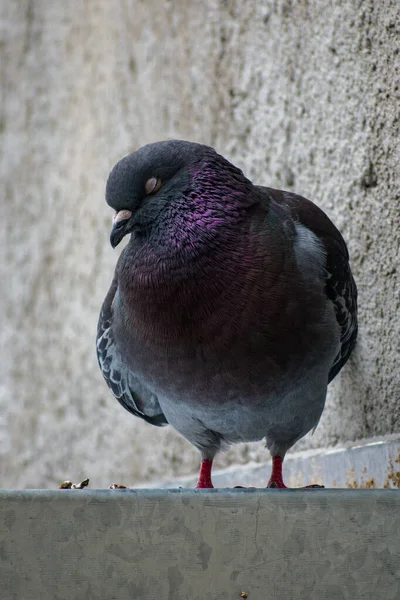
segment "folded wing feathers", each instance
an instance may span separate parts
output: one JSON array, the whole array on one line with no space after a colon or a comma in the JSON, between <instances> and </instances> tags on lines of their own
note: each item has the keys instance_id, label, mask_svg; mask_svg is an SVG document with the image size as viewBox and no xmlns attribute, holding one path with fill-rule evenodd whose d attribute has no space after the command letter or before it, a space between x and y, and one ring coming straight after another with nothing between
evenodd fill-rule
<instances>
[{"instance_id":1,"label":"folded wing feathers","mask_svg":"<svg viewBox=\"0 0 400 600\"><path fill-rule=\"evenodd\" d=\"M113 336L112 325L113 314L112 309L112 303L117 287L116 277L112 285L103 305L100 315L97 333L97 352L98 362L105 381L115 397L125 409L134 415L156 426L164 426L168 423L160 407L156 396L143 387L127 365L122 361L117 349Z\"/></svg>"},{"instance_id":2,"label":"folded wing feathers","mask_svg":"<svg viewBox=\"0 0 400 600\"><path fill-rule=\"evenodd\" d=\"M333 303L337 321L341 330L340 348L329 373L329 383L335 377L347 361L355 344L358 330L357 321L357 288L350 270L348 250L341 234L332 222L318 207L308 200L295 194L269 188L263 188L275 201L286 206L289 210L293 219L306 227L321 239L326 251L326 295Z\"/></svg>"},{"instance_id":3,"label":"folded wing feathers","mask_svg":"<svg viewBox=\"0 0 400 600\"><path fill-rule=\"evenodd\" d=\"M349 268L347 260L343 260L341 272L337 264L334 267L334 261L329 261L329 254L327 267L328 275L326 285L326 292L329 299L333 302L337 321L341 330L340 349L335 359L329 374L329 382L335 377L347 360L355 344L358 330L357 321L357 291L355 283Z\"/></svg>"}]
</instances>

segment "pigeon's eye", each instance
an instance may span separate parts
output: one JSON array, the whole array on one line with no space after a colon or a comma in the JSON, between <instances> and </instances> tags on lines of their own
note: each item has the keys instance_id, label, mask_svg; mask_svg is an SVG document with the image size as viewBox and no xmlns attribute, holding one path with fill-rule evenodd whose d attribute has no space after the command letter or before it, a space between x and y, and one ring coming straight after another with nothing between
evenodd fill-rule
<instances>
[{"instance_id":1,"label":"pigeon's eye","mask_svg":"<svg viewBox=\"0 0 400 600\"><path fill-rule=\"evenodd\" d=\"M152 177L146 182L145 187L145 191L147 195L153 194L157 192L160 189L161 185L161 179L158 177Z\"/></svg>"}]
</instances>

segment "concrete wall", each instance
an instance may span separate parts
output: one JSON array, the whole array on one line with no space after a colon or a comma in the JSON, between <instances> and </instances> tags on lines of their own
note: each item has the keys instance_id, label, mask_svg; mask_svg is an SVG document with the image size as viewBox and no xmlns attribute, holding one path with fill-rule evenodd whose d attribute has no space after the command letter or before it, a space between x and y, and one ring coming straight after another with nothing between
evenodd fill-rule
<instances>
[{"instance_id":1,"label":"concrete wall","mask_svg":"<svg viewBox=\"0 0 400 600\"><path fill-rule=\"evenodd\" d=\"M315 436L303 439L298 449L400 431L400 396L398 366L400 330L399 309L399 105L400 57L398 44L400 9L397 0L280 0L194 1L128 0L79 2L12 0L1 2L1 108L0 117L1 153L1 247L0 484L5 487L52 487L61 479L90 477L96 488L120 479L131 485L142 479L158 479L192 472L198 464L197 452L169 428L159 431L127 415L108 392L95 362L94 339L98 310L110 282L117 257L108 244L110 213L103 200L106 176L117 159L146 142L178 136L212 144L259 183L294 190L315 200L333 218L347 239L360 295L360 339L352 360L331 387L327 407ZM237 447L217 459L220 466L266 458L262 443Z\"/></svg>"}]
</instances>

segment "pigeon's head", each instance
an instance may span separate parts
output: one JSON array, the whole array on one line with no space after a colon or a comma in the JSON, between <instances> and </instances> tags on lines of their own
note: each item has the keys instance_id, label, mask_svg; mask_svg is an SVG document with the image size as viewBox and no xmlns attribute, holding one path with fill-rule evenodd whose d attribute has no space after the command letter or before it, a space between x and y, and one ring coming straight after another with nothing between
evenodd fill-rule
<instances>
[{"instance_id":1,"label":"pigeon's head","mask_svg":"<svg viewBox=\"0 0 400 600\"><path fill-rule=\"evenodd\" d=\"M191 167L197 163L211 160L218 155L212 148L204 145L178 140L171 140L149 144L120 160L113 168L108 179L106 189L106 201L115 211L110 239L111 244L114 248L125 235L134 231L140 231L149 226L155 220L162 209L176 194L184 194L186 189L190 186Z\"/></svg>"},{"instance_id":2,"label":"pigeon's head","mask_svg":"<svg viewBox=\"0 0 400 600\"><path fill-rule=\"evenodd\" d=\"M247 182L240 170L229 163L212 148L201 144L178 140L171 140L149 144L120 160L114 167L109 176L106 188L106 201L115 211L110 239L112 247L117 246L124 236L132 232L143 233L149 230L162 219L164 208L178 199L193 196L193 187L197 180L197 187L201 186L199 178L207 176L210 189L215 189L219 181L226 181L230 176L240 177ZM216 169L215 181L212 180Z\"/></svg>"}]
</instances>

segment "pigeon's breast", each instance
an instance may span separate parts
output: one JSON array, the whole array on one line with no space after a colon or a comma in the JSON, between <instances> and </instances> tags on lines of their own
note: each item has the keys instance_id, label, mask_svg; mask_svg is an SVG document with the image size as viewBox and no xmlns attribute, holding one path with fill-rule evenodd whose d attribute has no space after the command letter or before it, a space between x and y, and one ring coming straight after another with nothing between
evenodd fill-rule
<instances>
[{"instance_id":1,"label":"pigeon's breast","mask_svg":"<svg viewBox=\"0 0 400 600\"><path fill-rule=\"evenodd\" d=\"M225 412L242 414L242 422L254 422L256 415L285 410L285 398L299 395L298 390L309 400L308 388L318 398L325 397L328 374L339 347L339 332L332 304L326 297L322 279L316 267L307 279L299 276L295 254L288 248L283 252L276 250L263 239L246 238L243 234L234 247L225 245L224 250L199 257L193 264L160 261L156 269L144 269L139 262L137 271L132 269L115 297L115 302L123 304L114 312L125 317L114 323L117 338L122 345L119 350L133 373L151 393L155 394L168 420L178 429L179 414L203 414L203 421L210 424ZM243 424L244 435L249 439L248 428ZM299 257L303 256L300 244Z\"/></svg>"},{"instance_id":2,"label":"pigeon's breast","mask_svg":"<svg viewBox=\"0 0 400 600\"><path fill-rule=\"evenodd\" d=\"M117 334L116 338L125 342L120 352L137 378L159 398L169 399L176 404L240 405L246 402L257 404L269 398L283 397L307 375L321 370L327 375L338 349L339 336L332 306L326 302L324 312L318 314L319 320L308 324L303 321L304 313L293 314L293 306L286 307L287 314L281 317L280 327L276 328L277 318L271 319L260 313L260 307L266 304L260 301L235 311L232 306L216 307L213 313L193 324L189 312L184 319L180 314L174 321L174 314L168 313L163 320L154 310L154 321L149 320L146 328L134 326L134 319L129 324L130 336ZM122 321L113 324L126 332L128 322Z\"/></svg>"}]
</instances>

